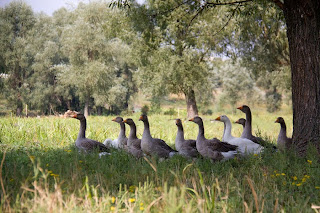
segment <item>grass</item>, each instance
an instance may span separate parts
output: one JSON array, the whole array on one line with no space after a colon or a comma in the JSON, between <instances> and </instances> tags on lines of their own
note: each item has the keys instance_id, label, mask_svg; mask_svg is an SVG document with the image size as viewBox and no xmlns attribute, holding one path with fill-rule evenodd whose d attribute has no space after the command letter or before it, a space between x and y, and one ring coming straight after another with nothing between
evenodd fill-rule
<instances>
[{"instance_id":1,"label":"grass","mask_svg":"<svg viewBox=\"0 0 320 213\"><path fill-rule=\"evenodd\" d=\"M78 132L79 124L78 120L53 117L33 118L2 117L0 121L0 144L1 174L0 178L1 188L1 210L5 212L62 212L197 212L315 212L316 205L320 205L320 170L318 161L311 148L306 158L298 158L292 153L286 153L274 152L268 149L260 155L252 155L245 159L235 159L224 162L212 163L206 159L199 159L192 161L179 156L163 161L154 158L136 159L122 151L112 150L112 155L100 158L94 153L86 156L78 153L74 146L74 142ZM112 117L92 117L88 118L87 137L101 141L107 138L116 138L119 131L119 125L111 121ZM153 115L149 117L152 135L163 139L173 146L176 132L176 127L171 116ZM254 114L254 131L259 133L271 142L275 142L280 126L273 123L277 116L261 111ZM213 116L205 117L205 129L207 138L217 137L221 138L223 130L223 124L217 122L211 123L210 120L224 113L217 113ZM197 134L197 128L195 124L190 122L184 122L186 138L195 138ZM142 123L137 121L139 114L133 114L132 118L136 121L139 137L142 133ZM238 125L233 125L233 135L239 136L242 127ZM233 121L244 116L240 112L228 117ZM288 132L292 131L289 115L283 115L288 124Z\"/></svg>"}]
</instances>

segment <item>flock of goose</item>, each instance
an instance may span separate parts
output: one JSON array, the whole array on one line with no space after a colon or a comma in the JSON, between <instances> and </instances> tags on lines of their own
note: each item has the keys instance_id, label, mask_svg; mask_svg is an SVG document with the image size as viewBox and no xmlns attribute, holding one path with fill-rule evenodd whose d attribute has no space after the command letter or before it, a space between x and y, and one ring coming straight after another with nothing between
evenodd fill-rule
<instances>
[{"instance_id":1,"label":"flock of goose","mask_svg":"<svg viewBox=\"0 0 320 213\"><path fill-rule=\"evenodd\" d=\"M197 116L188 120L197 124L199 129L197 139L195 140L186 140L184 137L184 132L182 123L180 119L175 119L176 125L178 129L175 141L175 146L176 150L172 149L165 141L151 136L150 127L147 115L141 115L139 121L144 122L144 130L141 140L136 136L136 126L134 121L130 118L123 120L123 117L117 117L111 120L120 124L120 132L118 138L114 140L107 139L102 143L86 138L85 134L86 128L86 119L83 114L73 111L68 110L64 116L80 120L80 129L75 144L79 151L90 152L94 150L99 150L99 156L109 154L110 147L124 150L137 158L142 157L146 155L151 156L157 156L161 158L169 158L176 154L179 154L188 158L196 158L200 156L216 161L231 159L238 155L243 156L251 154L259 154L267 144L260 138L252 135L252 116L250 108L245 105L237 108L246 114L246 119L242 118L235 122L244 126L241 137L232 137L231 132L232 125L227 115L221 115L214 120L219 121L224 123L224 131L222 141L216 138L210 139L205 138L203 121L201 117ZM286 125L283 117L278 117L275 123L280 123L281 127L277 142L278 149L282 150L289 149L292 143L292 139L287 137L286 132ZM129 125L130 129L129 137L127 139L125 132L125 124Z\"/></svg>"}]
</instances>

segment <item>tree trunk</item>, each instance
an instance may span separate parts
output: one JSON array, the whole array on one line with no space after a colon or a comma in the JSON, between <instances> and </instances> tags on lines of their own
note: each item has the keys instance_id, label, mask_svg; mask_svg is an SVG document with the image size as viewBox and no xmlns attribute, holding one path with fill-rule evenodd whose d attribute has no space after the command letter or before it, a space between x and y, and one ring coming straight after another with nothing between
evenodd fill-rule
<instances>
[{"instance_id":1,"label":"tree trunk","mask_svg":"<svg viewBox=\"0 0 320 213\"><path fill-rule=\"evenodd\" d=\"M85 103L84 112L84 116L87 117L89 116L89 98L87 98Z\"/></svg>"},{"instance_id":2,"label":"tree trunk","mask_svg":"<svg viewBox=\"0 0 320 213\"><path fill-rule=\"evenodd\" d=\"M198 110L195 97L195 93L193 89L191 90L187 93L185 93L186 100L187 106L187 114L188 118L191 118L197 115L198 115Z\"/></svg>"},{"instance_id":3,"label":"tree trunk","mask_svg":"<svg viewBox=\"0 0 320 213\"><path fill-rule=\"evenodd\" d=\"M315 145L320 153L320 0L285 0L283 9L284 11L287 27L287 34L289 43L292 77L292 93L293 115L293 142L301 156L305 155L309 143Z\"/></svg>"}]
</instances>

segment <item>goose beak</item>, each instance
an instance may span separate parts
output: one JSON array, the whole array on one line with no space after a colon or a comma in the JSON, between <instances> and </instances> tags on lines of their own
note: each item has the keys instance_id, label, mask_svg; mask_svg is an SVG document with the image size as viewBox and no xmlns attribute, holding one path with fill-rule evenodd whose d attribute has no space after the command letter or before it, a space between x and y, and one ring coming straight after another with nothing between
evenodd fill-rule
<instances>
[{"instance_id":1,"label":"goose beak","mask_svg":"<svg viewBox=\"0 0 320 213\"><path fill-rule=\"evenodd\" d=\"M275 123L279 123L279 118L277 118L275 122Z\"/></svg>"},{"instance_id":2,"label":"goose beak","mask_svg":"<svg viewBox=\"0 0 320 213\"><path fill-rule=\"evenodd\" d=\"M140 116L139 119L139 121L142 121L143 120L143 116Z\"/></svg>"},{"instance_id":3,"label":"goose beak","mask_svg":"<svg viewBox=\"0 0 320 213\"><path fill-rule=\"evenodd\" d=\"M70 117L74 118L77 118L77 114L75 114Z\"/></svg>"},{"instance_id":4,"label":"goose beak","mask_svg":"<svg viewBox=\"0 0 320 213\"><path fill-rule=\"evenodd\" d=\"M115 118L113 119L112 120L112 121L116 121L116 118Z\"/></svg>"},{"instance_id":5,"label":"goose beak","mask_svg":"<svg viewBox=\"0 0 320 213\"><path fill-rule=\"evenodd\" d=\"M243 108L243 106L241 106L236 109L242 110Z\"/></svg>"},{"instance_id":6,"label":"goose beak","mask_svg":"<svg viewBox=\"0 0 320 213\"><path fill-rule=\"evenodd\" d=\"M238 120L234 122L240 124L240 121Z\"/></svg>"},{"instance_id":7,"label":"goose beak","mask_svg":"<svg viewBox=\"0 0 320 213\"><path fill-rule=\"evenodd\" d=\"M215 120L220 121L221 120L220 116L215 119Z\"/></svg>"},{"instance_id":8,"label":"goose beak","mask_svg":"<svg viewBox=\"0 0 320 213\"><path fill-rule=\"evenodd\" d=\"M123 123L127 123L127 119L122 121Z\"/></svg>"},{"instance_id":9,"label":"goose beak","mask_svg":"<svg viewBox=\"0 0 320 213\"><path fill-rule=\"evenodd\" d=\"M190 118L192 119L189 119L189 121L194 121L194 118Z\"/></svg>"}]
</instances>

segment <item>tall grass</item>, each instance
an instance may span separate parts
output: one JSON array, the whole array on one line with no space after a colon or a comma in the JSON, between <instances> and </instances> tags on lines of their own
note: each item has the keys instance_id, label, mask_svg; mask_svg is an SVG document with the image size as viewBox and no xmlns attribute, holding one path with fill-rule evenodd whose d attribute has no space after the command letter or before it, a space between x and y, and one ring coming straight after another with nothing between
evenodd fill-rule
<instances>
[{"instance_id":1,"label":"tall grass","mask_svg":"<svg viewBox=\"0 0 320 213\"><path fill-rule=\"evenodd\" d=\"M282 153L267 149L260 155L252 155L245 159L235 159L224 162L212 163L207 159L188 160L178 155L162 162L155 158L136 159L122 151L112 150L112 155L99 158L97 154L82 155L73 147L79 128L78 120L52 117L42 118L25 118L5 117L0 119L0 145L1 173L0 177L1 189L1 209L5 212L28 211L37 212L122 212L254 212L314 212L320 203L320 171L319 164L311 148L306 159L299 158L293 153ZM112 117L88 117L87 137L100 141L106 138L116 138L119 131L119 125L111 121ZM176 127L171 116L153 115L149 117L152 135L163 139L173 146L176 132ZM276 117L267 113L254 114L254 130L260 132L262 136L274 142L276 138L280 127L273 123ZM210 120L221 114L205 118L205 129L207 138L217 137L221 138L223 130L223 124L217 122L211 123ZM195 138L197 134L197 126L190 122L184 122L186 138ZM131 116L136 122L138 128L138 137L142 134L142 123L138 121L138 114ZM242 127L238 125L233 125L233 134L239 137ZM229 116L233 121L244 115L239 113ZM291 123L287 115L289 130Z\"/></svg>"}]
</instances>

